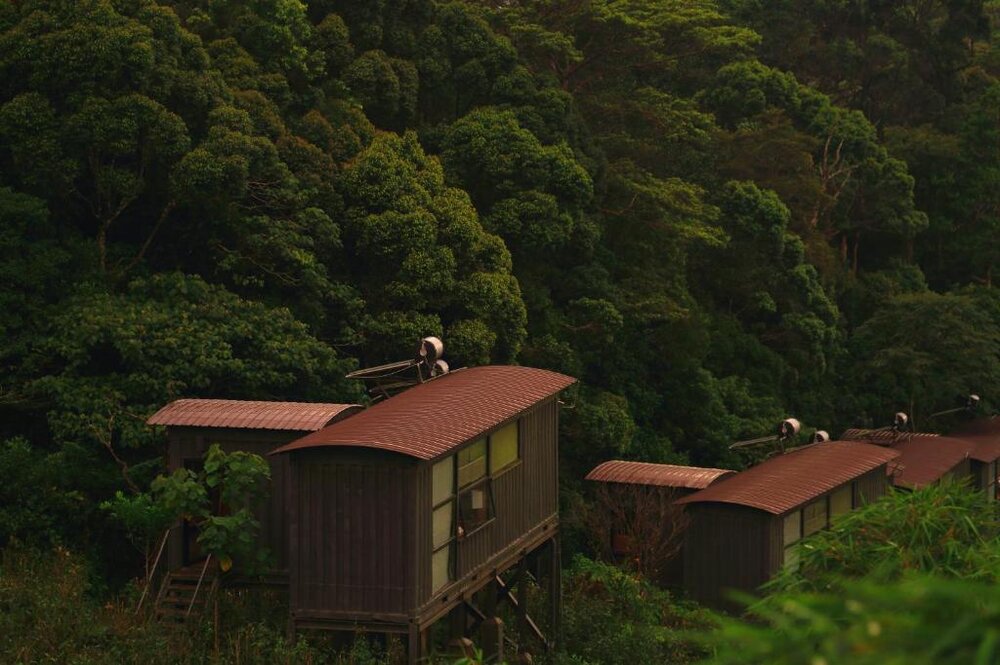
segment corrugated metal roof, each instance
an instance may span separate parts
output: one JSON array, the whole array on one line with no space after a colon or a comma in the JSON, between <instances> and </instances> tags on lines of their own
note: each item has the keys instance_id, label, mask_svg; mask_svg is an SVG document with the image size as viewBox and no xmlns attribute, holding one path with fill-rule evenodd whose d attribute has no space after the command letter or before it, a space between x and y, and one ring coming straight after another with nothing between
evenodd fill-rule
<instances>
[{"instance_id":1,"label":"corrugated metal roof","mask_svg":"<svg viewBox=\"0 0 1000 665\"><path fill-rule=\"evenodd\" d=\"M647 485L677 488L704 489L723 476L734 474L733 470L628 461L613 460L605 462L597 466L586 476L587 480L602 482Z\"/></svg>"},{"instance_id":2,"label":"corrugated metal roof","mask_svg":"<svg viewBox=\"0 0 1000 665\"><path fill-rule=\"evenodd\" d=\"M969 422L955 429L950 436L975 443L975 448L971 454L971 458L981 462L990 463L1000 458L1000 416L995 416L988 418L980 418Z\"/></svg>"},{"instance_id":3,"label":"corrugated metal roof","mask_svg":"<svg viewBox=\"0 0 1000 665\"><path fill-rule=\"evenodd\" d=\"M987 455L990 447L984 446L979 454L979 445L969 437L945 437L935 433L919 432L896 432L889 430L850 429L844 432L841 438L876 443L889 446L901 453L894 470L893 483L898 486L913 488L920 487L936 481L968 457L980 459L977 454ZM996 455L1000 456L1000 443L998 443Z\"/></svg>"},{"instance_id":4,"label":"corrugated metal roof","mask_svg":"<svg viewBox=\"0 0 1000 665\"><path fill-rule=\"evenodd\" d=\"M889 448L853 441L835 441L805 446L771 458L747 470L722 479L705 489L679 500L678 504L701 502L720 502L753 507L776 515L787 512L898 457L899 453Z\"/></svg>"},{"instance_id":5,"label":"corrugated metal roof","mask_svg":"<svg viewBox=\"0 0 1000 665\"><path fill-rule=\"evenodd\" d=\"M893 484L903 487L918 488L935 482L969 457L976 447L972 442L949 437L926 435L915 435L902 438L891 447L900 453L897 463L897 469L893 477Z\"/></svg>"},{"instance_id":6,"label":"corrugated metal roof","mask_svg":"<svg viewBox=\"0 0 1000 665\"><path fill-rule=\"evenodd\" d=\"M154 425L304 431L316 431L337 420L363 409L360 405L350 404L235 400L217 399L179 399L164 406L147 420L147 424Z\"/></svg>"},{"instance_id":7,"label":"corrugated metal roof","mask_svg":"<svg viewBox=\"0 0 1000 665\"><path fill-rule=\"evenodd\" d=\"M575 383L573 378L547 370L513 366L484 366L453 371L438 378L416 386L375 405L356 415L276 449L272 454L308 448L331 446L356 446L388 450L424 460L433 459L507 421L526 409Z\"/></svg>"},{"instance_id":8,"label":"corrugated metal roof","mask_svg":"<svg viewBox=\"0 0 1000 665\"><path fill-rule=\"evenodd\" d=\"M898 432L891 429L871 429L853 428L845 431L841 436L841 440L850 440L865 441L887 445L890 445L899 440L914 437L935 437L939 436L938 434L921 432L917 433L903 432Z\"/></svg>"}]
</instances>

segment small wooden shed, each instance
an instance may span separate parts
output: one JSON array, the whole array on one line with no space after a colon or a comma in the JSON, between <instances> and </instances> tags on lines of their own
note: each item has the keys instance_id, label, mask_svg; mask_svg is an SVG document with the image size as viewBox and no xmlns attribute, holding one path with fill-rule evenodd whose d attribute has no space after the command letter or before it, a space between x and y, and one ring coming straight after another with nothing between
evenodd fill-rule
<instances>
[{"instance_id":1,"label":"small wooden shed","mask_svg":"<svg viewBox=\"0 0 1000 665\"><path fill-rule=\"evenodd\" d=\"M800 539L828 526L833 518L884 495L887 485L887 465L899 456L898 452L885 447L856 442L835 441L804 446L773 457L745 471L723 478L705 489L680 499L677 503L686 506L689 519L684 545L684 587L689 596L701 603L720 608L736 608L728 599L728 590L754 591L773 576L783 565L796 565L796 551L794 546Z\"/></svg>"},{"instance_id":2,"label":"small wooden shed","mask_svg":"<svg viewBox=\"0 0 1000 665\"><path fill-rule=\"evenodd\" d=\"M976 487L984 491L992 500L997 500L1000 489L1000 415L987 418L981 418L970 421L954 429L948 436L972 443L974 447L970 455L973 476Z\"/></svg>"},{"instance_id":3,"label":"small wooden shed","mask_svg":"<svg viewBox=\"0 0 1000 665\"><path fill-rule=\"evenodd\" d=\"M686 522L683 518L683 508L672 505L676 500L709 486L720 479L735 474L733 470L631 461L612 460L601 463L586 476L586 480L599 484L594 499L595 518L606 531L607 541L601 545L604 555L609 555L616 561L630 561L646 572L653 570L660 584L673 587L682 585L682 558L676 546L681 543ZM647 562L642 561L643 556L660 560ZM670 524L652 524L656 522L670 521Z\"/></svg>"},{"instance_id":4,"label":"small wooden shed","mask_svg":"<svg viewBox=\"0 0 1000 665\"><path fill-rule=\"evenodd\" d=\"M167 404L147 420L148 425L166 426L168 471L172 472L179 468L199 469L209 446L218 443L225 452L244 451L264 456L276 448L300 437L305 433L315 431L361 410L361 405L348 404L228 400L222 399L180 399ZM272 456L269 460L271 475L271 486L267 498L257 510L255 516L261 523L259 538L260 545L267 548L275 560L275 567L265 579L278 584L287 583L288 570L287 547L288 543L286 493L289 469L287 458ZM177 570L203 559L196 542L197 533L190 525L183 523L173 527L168 538L166 557L167 570Z\"/></svg>"},{"instance_id":5,"label":"small wooden shed","mask_svg":"<svg viewBox=\"0 0 1000 665\"><path fill-rule=\"evenodd\" d=\"M916 489L946 479L957 481L969 480L971 486L978 488L982 475L979 462L971 458L977 446L968 440L928 433L895 432L888 430L849 429L843 433L841 439L861 441L888 447L901 453L892 468L891 481L897 488Z\"/></svg>"},{"instance_id":6,"label":"small wooden shed","mask_svg":"<svg viewBox=\"0 0 1000 665\"><path fill-rule=\"evenodd\" d=\"M526 615L526 597L509 589L525 579L526 556L548 545L553 621L558 617L558 393L576 381L558 373L525 367L489 366L457 370L420 384L348 418L275 450L273 456L290 459L288 494L291 631L302 628L397 633L407 637L409 662L415 663L427 653L427 629L440 618L451 613L453 637L470 636L483 620L494 616L492 604L507 599L521 616L524 630L545 639ZM484 608L474 607L472 595L486 588ZM517 571L505 581L502 575L511 568Z\"/></svg>"}]
</instances>

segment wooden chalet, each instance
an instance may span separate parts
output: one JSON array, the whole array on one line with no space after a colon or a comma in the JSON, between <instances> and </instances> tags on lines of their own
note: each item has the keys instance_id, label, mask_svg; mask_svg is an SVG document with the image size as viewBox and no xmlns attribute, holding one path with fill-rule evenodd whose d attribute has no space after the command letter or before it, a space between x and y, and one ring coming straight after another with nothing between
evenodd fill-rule
<instances>
[{"instance_id":1,"label":"wooden chalet","mask_svg":"<svg viewBox=\"0 0 1000 665\"><path fill-rule=\"evenodd\" d=\"M633 539L654 538L667 539L681 536L685 525L681 515L682 508L669 509L675 500L705 488L723 478L735 474L732 470L630 461L612 460L598 465L586 476L586 480L599 484L596 500L596 510L613 513L600 516L607 525L607 541L602 549L616 561L637 560L648 547L637 546ZM682 582L682 558L678 553L660 564L657 582L667 586L680 586ZM646 522L651 518L674 521L673 525L650 525ZM652 515L645 516L639 515L640 511L652 511ZM654 550L650 554L663 554Z\"/></svg>"},{"instance_id":2,"label":"wooden chalet","mask_svg":"<svg viewBox=\"0 0 1000 665\"><path fill-rule=\"evenodd\" d=\"M522 635L532 634L551 645L528 614L525 592L530 556L548 563L551 626L559 623L558 489L558 394L576 380L553 372L525 367L491 366L457 370L419 384L347 418L272 451L272 459L288 460L291 483L286 483L290 581L290 630L313 629L399 634L407 641L409 663L416 663L428 654L428 628L442 617L449 616L453 639L467 638L486 623L494 631L488 653L503 647L495 619L497 602L507 602L514 608Z\"/></svg>"},{"instance_id":3,"label":"wooden chalet","mask_svg":"<svg viewBox=\"0 0 1000 665\"><path fill-rule=\"evenodd\" d=\"M227 400L221 399L180 399L166 405L147 420L148 425L166 426L168 468L170 472L183 468L198 470L210 445L217 443L226 452L244 451L264 456L278 447L362 410L361 405L347 404ZM287 584L288 574L287 544L288 538L287 508L286 504L289 469L288 460L283 457L270 457L269 461L271 474L271 486L266 499L257 509L255 516L260 522L259 544L270 552L276 565L264 578L271 583ZM198 546L196 529L185 521L172 528L167 539L166 562L168 571L176 571L197 565L205 559Z\"/></svg>"},{"instance_id":4,"label":"wooden chalet","mask_svg":"<svg viewBox=\"0 0 1000 665\"><path fill-rule=\"evenodd\" d=\"M979 463L971 459L977 445L963 438L947 437L931 433L914 433L883 430L849 429L842 434L842 439L866 442L887 447L900 453L892 469L891 482L897 487L905 489L915 489L944 480L965 481L978 488L982 475Z\"/></svg>"},{"instance_id":5,"label":"wooden chalet","mask_svg":"<svg viewBox=\"0 0 1000 665\"><path fill-rule=\"evenodd\" d=\"M720 479L704 489L678 500L677 504L686 506L689 521L684 540L684 587L691 598L703 604L724 608L734 608L727 595L730 590L753 591L768 580L784 565L795 565L797 560L795 545L802 538L829 526L831 519L884 495L887 485L887 466L900 455L896 450L860 442L834 441L807 445L770 458L748 470Z\"/></svg>"},{"instance_id":6,"label":"wooden chalet","mask_svg":"<svg viewBox=\"0 0 1000 665\"><path fill-rule=\"evenodd\" d=\"M975 487L982 489L992 500L997 500L1000 487L1000 415L987 418L981 418L967 422L949 433L950 437L970 442L974 446L970 454L971 471Z\"/></svg>"}]
</instances>

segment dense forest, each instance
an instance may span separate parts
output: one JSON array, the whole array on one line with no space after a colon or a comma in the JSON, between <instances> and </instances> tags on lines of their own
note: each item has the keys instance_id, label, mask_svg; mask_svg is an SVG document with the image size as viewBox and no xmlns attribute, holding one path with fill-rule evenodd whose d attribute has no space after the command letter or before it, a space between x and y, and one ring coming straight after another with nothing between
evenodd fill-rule
<instances>
[{"instance_id":1,"label":"dense forest","mask_svg":"<svg viewBox=\"0 0 1000 665\"><path fill-rule=\"evenodd\" d=\"M726 449L732 441L766 433L789 414L821 430L888 424L892 411L906 410L922 430L936 428L929 415L977 392L988 410L1000 406L1000 3L993 0L775 0L370 0L17 0L0 4L0 542L65 547L87 558L98 589L115 588L141 569L141 560L101 502L146 488L163 467L163 434L143 424L152 412L178 396L358 402L362 388L343 377L352 369L406 357L425 334L443 337L450 366L515 363L557 370L581 379L562 416L563 494L571 502L593 464L611 457L734 467L746 462Z\"/></svg>"}]
</instances>

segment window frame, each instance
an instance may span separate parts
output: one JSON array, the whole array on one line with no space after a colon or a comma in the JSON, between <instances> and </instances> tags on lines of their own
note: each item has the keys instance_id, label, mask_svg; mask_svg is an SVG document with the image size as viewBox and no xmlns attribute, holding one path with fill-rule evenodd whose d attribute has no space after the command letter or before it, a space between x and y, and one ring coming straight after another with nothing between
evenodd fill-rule
<instances>
[{"instance_id":1,"label":"window frame","mask_svg":"<svg viewBox=\"0 0 1000 665\"><path fill-rule=\"evenodd\" d=\"M458 495L456 491L458 468L458 461L456 453L431 463L431 502L431 581L432 593L436 593L456 580L457 574L457 529ZM452 468L450 492L447 497L434 504L433 471L434 466L450 459ZM434 512L451 502L451 517L448 537L442 544L435 546L434 541ZM440 586L434 587L434 558L440 551L449 549L447 572L447 577Z\"/></svg>"},{"instance_id":2,"label":"window frame","mask_svg":"<svg viewBox=\"0 0 1000 665\"><path fill-rule=\"evenodd\" d=\"M489 432L468 442L460 448L450 451L449 455L438 459L430 464L432 480L431 485L431 577L432 593L436 594L457 579L458 561L461 552L460 543L486 528L496 520L496 507L493 485L494 479L521 465L523 461L522 434L524 417L520 416L514 420L507 422ZM461 518L461 498L463 494L482 488L485 494L487 518L470 530L459 533ZM493 469L492 440L494 434L512 425L516 428L516 459L498 469ZM481 441L485 443L484 474L460 487L459 481L460 471L460 453L474 446ZM450 494L435 503L434 498L433 467L449 459L452 461ZM434 546L434 513L440 508L450 503L452 507L449 537L438 546ZM448 562L448 578L439 586L434 589L434 557L445 549L449 549Z\"/></svg>"},{"instance_id":3,"label":"window frame","mask_svg":"<svg viewBox=\"0 0 1000 665\"><path fill-rule=\"evenodd\" d=\"M490 432L487 436L487 474L492 478L498 477L517 467L521 464L523 459L522 452L522 425L523 417L518 417L516 420L506 423ZM498 469L493 469L492 441L494 434L512 425L515 427L516 441L515 460Z\"/></svg>"}]
</instances>

